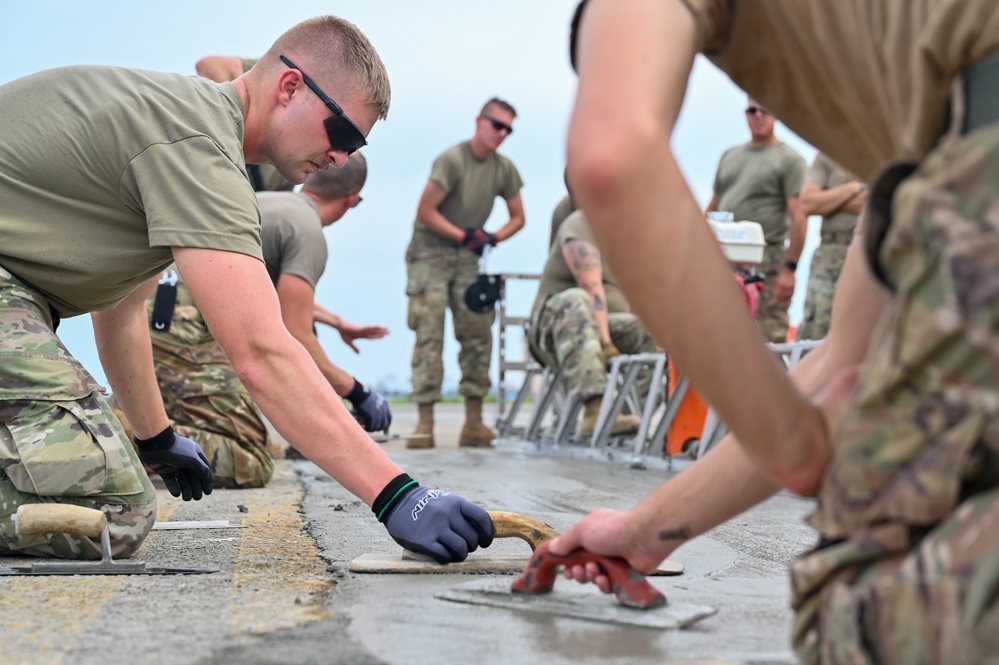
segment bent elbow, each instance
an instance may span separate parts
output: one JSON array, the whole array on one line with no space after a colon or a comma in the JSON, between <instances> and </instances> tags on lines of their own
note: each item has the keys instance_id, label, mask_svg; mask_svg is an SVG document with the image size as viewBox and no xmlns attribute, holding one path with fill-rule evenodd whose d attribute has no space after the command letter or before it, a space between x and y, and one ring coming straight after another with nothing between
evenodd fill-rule
<instances>
[{"instance_id":1,"label":"bent elbow","mask_svg":"<svg viewBox=\"0 0 999 665\"><path fill-rule=\"evenodd\" d=\"M574 125L570 130L567 154L567 170L569 183L574 197L578 199L584 208L599 208L616 202L627 196L628 190L642 170L648 167L651 152L664 143L662 134L653 123L633 122L612 131L586 131L584 127ZM665 143L668 150L668 139Z\"/></svg>"}]
</instances>

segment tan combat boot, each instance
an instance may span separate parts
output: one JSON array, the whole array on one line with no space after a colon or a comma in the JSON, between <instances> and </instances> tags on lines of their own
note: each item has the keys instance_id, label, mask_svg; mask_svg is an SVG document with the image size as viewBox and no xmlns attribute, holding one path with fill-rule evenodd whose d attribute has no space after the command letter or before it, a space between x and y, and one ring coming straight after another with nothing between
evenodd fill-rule
<instances>
[{"instance_id":1,"label":"tan combat boot","mask_svg":"<svg viewBox=\"0 0 999 665\"><path fill-rule=\"evenodd\" d=\"M478 398L465 398L466 420L459 436L459 447L489 447L497 435L482 422L482 400Z\"/></svg>"},{"instance_id":2,"label":"tan combat boot","mask_svg":"<svg viewBox=\"0 0 999 665\"><path fill-rule=\"evenodd\" d=\"M415 429L411 438L406 441L406 448L412 449L433 448L435 445L433 433L434 425L434 403L418 404L419 412L419 421Z\"/></svg>"},{"instance_id":3,"label":"tan combat boot","mask_svg":"<svg viewBox=\"0 0 999 665\"><path fill-rule=\"evenodd\" d=\"M592 437L596 426L602 400L600 397L593 397L585 403L583 419L580 434L584 437ZM612 436L636 433L640 427L641 421L639 417L629 414L619 414L615 420L611 432Z\"/></svg>"}]
</instances>

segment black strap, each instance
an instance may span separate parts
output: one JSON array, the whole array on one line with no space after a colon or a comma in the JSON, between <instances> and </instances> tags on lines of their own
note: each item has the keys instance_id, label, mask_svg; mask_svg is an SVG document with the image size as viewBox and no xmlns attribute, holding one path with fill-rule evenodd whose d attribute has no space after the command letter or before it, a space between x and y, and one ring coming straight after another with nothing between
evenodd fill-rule
<instances>
[{"instance_id":1,"label":"black strap","mask_svg":"<svg viewBox=\"0 0 999 665\"><path fill-rule=\"evenodd\" d=\"M253 188L255 192L261 192L267 190L260 167L255 164L247 164L246 166Z\"/></svg>"},{"instance_id":2,"label":"black strap","mask_svg":"<svg viewBox=\"0 0 999 665\"><path fill-rule=\"evenodd\" d=\"M177 287L179 276L175 268L163 271L155 297L151 321L151 329L158 332L167 332L170 328L177 298Z\"/></svg>"}]
</instances>

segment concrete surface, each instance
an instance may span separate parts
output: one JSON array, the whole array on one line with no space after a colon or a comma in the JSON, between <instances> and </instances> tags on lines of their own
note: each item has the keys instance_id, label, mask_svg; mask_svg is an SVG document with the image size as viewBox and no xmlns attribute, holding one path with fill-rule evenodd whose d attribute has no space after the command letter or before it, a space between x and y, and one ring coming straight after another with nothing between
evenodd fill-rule
<instances>
[{"instance_id":1,"label":"concrete surface","mask_svg":"<svg viewBox=\"0 0 999 665\"><path fill-rule=\"evenodd\" d=\"M155 531L135 556L152 564L217 565L221 572L202 576L86 577L54 578L0 577L0 663L93 664L119 663L345 663L356 664L543 663L683 663L710 659L748 663L794 663L789 647L788 563L815 540L803 520L812 508L811 502L782 494L680 549L671 557L686 564L685 575L652 580L673 602L716 606L720 612L681 632L617 626L446 602L433 594L465 584L475 576L354 574L347 571L350 561L363 553L400 551L365 506L308 461L280 460L274 481L262 490L219 490L205 500L185 504L161 490L160 520L227 520L240 528ZM383 444L395 460L424 485L445 487L489 508L531 514L561 531L597 507L628 508L667 478L663 470L633 470L622 465L538 452L531 446L513 443L492 449L458 449L456 443L463 407L459 403L438 408L437 449L408 451L400 439ZM407 434L416 420L411 405L394 406L394 433ZM493 552L526 552L524 541L509 539L494 543ZM21 563L23 559L0 560L0 565Z\"/></svg>"}]
</instances>

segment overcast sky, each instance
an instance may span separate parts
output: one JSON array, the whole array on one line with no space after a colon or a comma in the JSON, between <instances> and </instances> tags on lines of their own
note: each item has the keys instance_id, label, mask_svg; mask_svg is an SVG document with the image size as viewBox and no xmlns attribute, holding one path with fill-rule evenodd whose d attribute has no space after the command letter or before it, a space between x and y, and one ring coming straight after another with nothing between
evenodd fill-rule
<instances>
[{"instance_id":1,"label":"overcast sky","mask_svg":"<svg viewBox=\"0 0 999 665\"><path fill-rule=\"evenodd\" d=\"M567 56L568 25L576 0L508 0L500 4L449 0L430 0L420 3L389 0L277 3L269 1L214 2L178 0L168 3L36 0L4 4L0 26L0 84L46 68L77 64L103 64L192 74L196 60L208 53L257 57L287 28L310 16L333 12L354 22L368 35L386 64L394 91L388 121L375 125L365 151L370 169L362 204L325 232L331 250L327 270L317 289L317 301L353 322L387 325L392 333L381 341L360 341L361 355L354 355L334 331L320 331L320 339L331 358L363 381L408 388L413 334L406 326L405 253L418 200L435 157L447 147L472 136L475 117L484 100L496 95L517 107L516 131L500 149L515 162L525 183L526 228L496 251L488 260L488 272L539 272L546 257L551 211L565 192L562 180L566 130L576 84ZM749 138L744 118L745 95L707 61L697 59L673 145L698 201L708 203L717 162L724 150ZM102 383L105 379L97 358L88 316L65 320L59 332L71 350ZM817 236L817 221L813 219L791 312L792 323L800 321L807 264ZM516 283L510 290L510 308L514 314L527 314L534 296L534 287ZM454 386L458 380L457 349L449 324L445 353L445 386ZM816 150L781 126L778 135L811 162ZM499 200L487 228L494 229L506 221L506 206Z\"/></svg>"}]
</instances>

